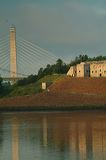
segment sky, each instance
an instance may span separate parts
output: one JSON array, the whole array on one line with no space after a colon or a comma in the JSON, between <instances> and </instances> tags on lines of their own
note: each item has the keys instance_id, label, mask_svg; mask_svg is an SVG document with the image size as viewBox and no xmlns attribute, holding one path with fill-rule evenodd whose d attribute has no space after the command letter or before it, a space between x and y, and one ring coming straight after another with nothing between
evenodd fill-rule
<instances>
[{"instance_id":1,"label":"sky","mask_svg":"<svg viewBox=\"0 0 106 160\"><path fill-rule=\"evenodd\" d=\"M9 35L9 25L14 24L16 27L17 34L26 40L38 45L42 48L46 49L65 61L70 61L80 54L86 54L91 57L95 56L102 55L106 56L106 0L0 0L0 35Z\"/></svg>"}]
</instances>

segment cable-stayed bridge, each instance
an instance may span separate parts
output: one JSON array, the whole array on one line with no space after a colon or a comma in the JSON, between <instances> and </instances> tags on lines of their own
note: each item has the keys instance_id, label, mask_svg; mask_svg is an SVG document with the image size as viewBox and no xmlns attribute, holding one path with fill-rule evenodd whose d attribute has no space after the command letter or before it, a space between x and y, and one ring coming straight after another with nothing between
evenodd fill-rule
<instances>
[{"instance_id":1,"label":"cable-stayed bridge","mask_svg":"<svg viewBox=\"0 0 106 160\"><path fill-rule=\"evenodd\" d=\"M44 67L48 64L52 64L55 63L58 58L58 57L53 54L50 52L32 43L17 35L16 32L15 27L11 27L10 29L10 33L8 36L4 36L0 38L0 76L4 78L5 79L18 79L32 74L36 74L39 69L39 68Z\"/></svg>"}]
</instances>

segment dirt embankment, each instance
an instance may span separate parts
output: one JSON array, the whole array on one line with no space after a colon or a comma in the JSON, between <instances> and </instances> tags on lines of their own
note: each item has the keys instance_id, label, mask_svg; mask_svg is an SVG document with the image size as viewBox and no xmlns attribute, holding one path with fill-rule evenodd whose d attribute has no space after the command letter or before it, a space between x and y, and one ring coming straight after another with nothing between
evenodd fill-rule
<instances>
[{"instance_id":1,"label":"dirt embankment","mask_svg":"<svg viewBox=\"0 0 106 160\"><path fill-rule=\"evenodd\" d=\"M42 108L46 106L51 107L63 107L68 106L66 107L77 106L104 106L105 108L106 104L106 78L72 78L68 77L57 81L56 83L51 86L50 86L48 90L38 94L28 96L16 97L5 99L1 99L0 102L0 107L9 107L7 106L14 107L32 107L42 107Z\"/></svg>"},{"instance_id":2,"label":"dirt embankment","mask_svg":"<svg viewBox=\"0 0 106 160\"><path fill-rule=\"evenodd\" d=\"M59 93L61 92L69 94L70 93L86 94L106 94L106 78L76 78L66 77L68 78L61 79L61 80L56 82L55 84L50 87L50 88L52 92L59 92Z\"/></svg>"}]
</instances>

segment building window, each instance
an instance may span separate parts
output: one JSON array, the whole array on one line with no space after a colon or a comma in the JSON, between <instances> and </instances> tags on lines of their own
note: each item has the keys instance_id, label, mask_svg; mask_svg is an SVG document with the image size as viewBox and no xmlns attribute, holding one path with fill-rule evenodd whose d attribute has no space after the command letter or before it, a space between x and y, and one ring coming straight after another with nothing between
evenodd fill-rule
<instances>
[{"instance_id":1,"label":"building window","mask_svg":"<svg viewBox=\"0 0 106 160\"><path fill-rule=\"evenodd\" d=\"M100 71L101 73L101 68Z\"/></svg>"},{"instance_id":2,"label":"building window","mask_svg":"<svg viewBox=\"0 0 106 160\"><path fill-rule=\"evenodd\" d=\"M97 73L97 71L94 72Z\"/></svg>"},{"instance_id":3,"label":"building window","mask_svg":"<svg viewBox=\"0 0 106 160\"><path fill-rule=\"evenodd\" d=\"M80 71L79 70L79 72L80 72Z\"/></svg>"},{"instance_id":4,"label":"building window","mask_svg":"<svg viewBox=\"0 0 106 160\"><path fill-rule=\"evenodd\" d=\"M100 78L102 75L103 74L100 74Z\"/></svg>"},{"instance_id":5,"label":"building window","mask_svg":"<svg viewBox=\"0 0 106 160\"><path fill-rule=\"evenodd\" d=\"M93 71L92 72L93 74Z\"/></svg>"}]
</instances>

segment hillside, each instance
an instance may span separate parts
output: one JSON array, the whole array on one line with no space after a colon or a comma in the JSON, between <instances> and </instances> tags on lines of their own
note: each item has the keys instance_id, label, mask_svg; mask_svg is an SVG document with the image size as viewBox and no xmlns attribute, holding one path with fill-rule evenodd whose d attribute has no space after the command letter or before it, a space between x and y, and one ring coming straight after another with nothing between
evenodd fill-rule
<instances>
[{"instance_id":1,"label":"hillside","mask_svg":"<svg viewBox=\"0 0 106 160\"><path fill-rule=\"evenodd\" d=\"M39 80L37 82L21 86L17 86L17 85L13 87L13 88L10 93L5 96L8 97L12 97L17 96L30 95L41 92L42 90L41 91L41 86L42 82L46 82L48 86L49 86L56 81L56 80L61 78L65 76L63 75L59 74L61 75L55 74L55 75L51 75L45 76Z\"/></svg>"},{"instance_id":2,"label":"hillside","mask_svg":"<svg viewBox=\"0 0 106 160\"><path fill-rule=\"evenodd\" d=\"M58 81L50 87L50 90L53 92L57 93L58 92L59 94L60 90L62 94L62 91L65 95L65 93L68 94L72 93L79 94L106 94L106 78L75 78L68 77L64 78Z\"/></svg>"},{"instance_id":3,"label":"hillside","mask_svg":"<svg viewBox=\"0 0 106 160\"><path fill-rule=\"evenodd\" d=\"M13 98L1 99L0 102L0 107L16 108L21 108L21 107L29 109L32 108L38 109L41 108L59 108L65 107L67 108L74 107L78 107L78 108L86 106L91 107L91 106L98 107L106 107L106 78L74 78L67 77L63 78L60 78L53 83L49 88L49 89L41 93L31 95L14 97Z\"/></svg>"}]
</instances>

